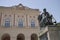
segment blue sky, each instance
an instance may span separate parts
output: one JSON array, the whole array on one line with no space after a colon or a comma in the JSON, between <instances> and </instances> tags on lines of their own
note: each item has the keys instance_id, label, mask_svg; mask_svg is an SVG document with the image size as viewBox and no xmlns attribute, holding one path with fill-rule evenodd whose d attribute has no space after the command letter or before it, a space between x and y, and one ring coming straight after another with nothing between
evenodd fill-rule
<instances>
[{"instance_id":1,"label":"blue sky","mask_svg":"<svg viewBox=\"0 0 60 40\"><path fill-rule=\"evenodd\" d=\"M54 18L58 21L56 22L60 22L60 0L0 0L0 6L8 6L19 5L17 4L21 3L25 6L32 8L36 9L34 8L36 8L40 10L42 13L43 8L46 8L49 13L52 14L53 14Z\"/></svg>"}]
</instances>

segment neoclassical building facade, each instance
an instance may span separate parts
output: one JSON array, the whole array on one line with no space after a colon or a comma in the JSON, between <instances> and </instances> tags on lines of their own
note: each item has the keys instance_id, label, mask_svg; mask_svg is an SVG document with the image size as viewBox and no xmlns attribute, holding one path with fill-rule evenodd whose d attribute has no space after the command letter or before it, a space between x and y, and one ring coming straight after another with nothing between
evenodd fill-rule
<instances>
[{"instance_id":1,"label":"neoclassical building facade","mask_svg":"<svg viewBox=\"0 0 60 40\"><path fill-rule=\"evenodd\" d=\"M39 28L38 19L37 18L40 13L41 12L37 9L32 9L28 7L24 6L21 4L18 5L10 7L6 7L0 6L0 40L39 40L40 26Z\"/></svg>"},{"instance_id":2,"label":"neoclassical building facade","mask_svg":"<svg viewBox=\"0 0 60 40\"><path fill-rule=\"evenodd\" d=\"M57 26L52 25L41 28L39 25L38 19L38 15L40 15L41 11L40 13L39 9L34 9L24 6L21 4L18 5L9 7L0 6L0 40L60 40L60 25L59 27Z\"/></svg>"}]
</instances>

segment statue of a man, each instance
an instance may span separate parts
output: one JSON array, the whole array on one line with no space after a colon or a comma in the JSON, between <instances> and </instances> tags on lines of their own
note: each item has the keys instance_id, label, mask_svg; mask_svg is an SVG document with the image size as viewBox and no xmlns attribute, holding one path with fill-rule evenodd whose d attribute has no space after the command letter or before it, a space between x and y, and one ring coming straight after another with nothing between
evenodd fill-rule
<instances>
[{"instance_id":1,"label":"statue of a man","mask_svg":"<svg viewBox=\"0 0 60 40\"><path fill-rule=\"evenodd\" d=\"M42 14L38 16L39 25L42 27L45 27L47 25L53 25L52 18L53 16L48 13L44 7L43 12Z\"/></svg>"},{"instance_id":2,"label":"statue of a man","mask_svg":"<svg viewBox=\"0 0 60 40\"><path fill-rule=\"evenodd\" d=\"M43 19L42 17L43 21L44 19L45 25L53 25L52 20L52 15L49 14L46 10L47 9L43 9L43 14L42 12L43 16L42 15Z\"/></svg>"}]
</instances>

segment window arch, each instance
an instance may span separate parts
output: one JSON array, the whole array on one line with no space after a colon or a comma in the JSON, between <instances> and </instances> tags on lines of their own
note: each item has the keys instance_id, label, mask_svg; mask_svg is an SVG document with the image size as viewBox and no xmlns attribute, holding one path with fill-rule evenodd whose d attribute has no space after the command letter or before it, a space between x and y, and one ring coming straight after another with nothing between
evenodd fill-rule
<instances>
[{"instance_id":1,"label":"window arch","mask_svg":"<svg viewBox=\"0 0 60 40\"><path fill-rule=\"evenodd\" d=\"M11 19L7 18L5 20L5 27L10 27L10 20Z\"/></svg>"},{"instance_id":2,"label":"window arch","mask_svg":"<svg viewBox=\"0 0 60 40\"><path fill-rule=\"evenodd\" d=\"M37 34L32 34L31 36L31 40L38 40L38 38Z\"/></svg>"},{"instance_id":3,"label":"window arch","mask_svg":"<svg viewBox=\"0 0 60 40\"><path fill-rule=\"evenodd\" d=\"M2 36L1 40L10 40L10 35L9 34L6 34L2 35Z\"/></svg>"},{"instance_id":4,"label":"window arch","mask_svg":"<svg viewBox=\"0 0 60 40\"><path fill-rule=\"evenodd\" d=\"M18 34L17 36L17 40L25 40L25 38L24 34Z\"/></svg>"},{"instance_id":5,"label":"window arch","mask_svg":"<svg viewBox=\"0 0 60 40\"><path fill-rule=\"evenodd\" d=\"M32 19L31 22L31 27L35 27L35 20Z\"/></svg>"},{"instance_id":6,"label":"window arch","mask_svg":"<svg viewBox=\"0 0 60 40\"><path fill-rule=\"evenodd\" d=\"M18 27L23 27L23 20L21 19L19 19L18 23Z\"/></svg>"}]
</instances>

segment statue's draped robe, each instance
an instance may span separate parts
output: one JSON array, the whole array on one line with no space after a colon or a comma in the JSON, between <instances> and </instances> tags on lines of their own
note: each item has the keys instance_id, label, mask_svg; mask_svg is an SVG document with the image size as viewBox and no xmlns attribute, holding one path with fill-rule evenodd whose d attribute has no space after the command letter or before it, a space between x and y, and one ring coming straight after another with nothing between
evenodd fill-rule
<instances>
[{"instance_id":1,"label":"statue's draped robe","mask_svg":"<svg viewBox=\"0 0 60 40\"><path fill-rule=\"evenodd\" d=\"M50 13L47 12L46 13L42 13L42 14L38 16L39 24L41 27L45 27L47 25L52 24L52 16L48 14Z\"/></svg>"}]
</instances>

